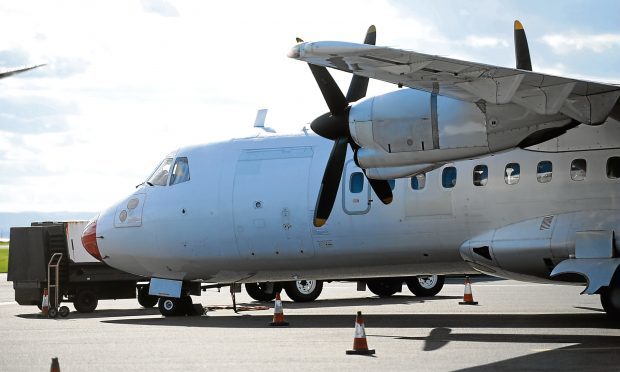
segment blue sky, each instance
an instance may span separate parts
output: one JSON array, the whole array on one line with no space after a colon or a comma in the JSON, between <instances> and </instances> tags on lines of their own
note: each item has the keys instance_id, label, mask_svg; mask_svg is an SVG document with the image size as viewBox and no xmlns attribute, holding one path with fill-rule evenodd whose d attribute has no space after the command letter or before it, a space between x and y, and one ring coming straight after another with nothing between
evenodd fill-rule
<instances>
[{"instance_id":1,"label":"blue sky","mask_svg":"<svg viewBox=\"0 0 620 372\"><path fill-rule=\"evenodd\" d=\"M132 191L167 153L180 146L255 134L251 127L258 109L268 108L267 124L281 133L295 133L327 109L306 65L285 57L297 36L307 40L361 41L369 24L378 26L378 44L505 66L514 66L512 26L514 19L521 19L528 34L534 69L549 73L610 82L620 82L620 2L616 1L370 1L268 1L207 2L160 0L119 0L102 2L64 1L22 1L0 3L0 69L47 62L44 68L12 78L0 80L0 172L0 212L39 211L98 211ZM394 89L390 84L371 82L369 94L379 94ZM336 71L335 77L345 91L350 76Z\"/></svg>"}]
</instances>

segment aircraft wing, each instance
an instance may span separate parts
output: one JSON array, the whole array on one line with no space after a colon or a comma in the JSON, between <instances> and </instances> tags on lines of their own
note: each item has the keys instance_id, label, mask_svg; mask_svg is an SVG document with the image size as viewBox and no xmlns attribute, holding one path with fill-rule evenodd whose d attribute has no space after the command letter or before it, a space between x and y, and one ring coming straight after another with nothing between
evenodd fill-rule
<instances>
[{"instance_id":1,"label":"aircraft wing","mask_svg":"<svg viewBox=\"0 0 620 372\"><path fill-rule=\"evenodd\" d=\"M13 75L31 70L35 69L39 67L44 66L44 64L39 64L41 65L37 65L23 68L4 71L0 71L0 79L12 76Z\"/></svg>"},{"instance_id":2,"label":"aircraft wing","mask_svg":"<svg viewBox=\"0 0 620 372\"><path fill-rule=\"evenodd\" d=\"M289 57L317 65L329 67L367 77L460 100L475 102L482 100L494 104L514 103L540 114L551 115L559 112L582 123L597 124L606 120L620 96L620 86L556 76L540 73L477 63L393 48L344 42L324 41L299 43L288 53Z\"/></svg>"}]
</instances>

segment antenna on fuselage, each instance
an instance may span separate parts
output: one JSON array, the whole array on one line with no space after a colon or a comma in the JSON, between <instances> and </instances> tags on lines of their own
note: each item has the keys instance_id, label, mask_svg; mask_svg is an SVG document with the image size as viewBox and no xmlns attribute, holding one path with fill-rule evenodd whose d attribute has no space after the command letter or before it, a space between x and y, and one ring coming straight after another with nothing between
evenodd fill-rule
<instances>
[{"instance_id":1,"label":"antenna on fuselage","mask_svg":"<svg viewBox=\"0 0 620 372\"><path fill-rule=\"evenodd\" d=\"M268 110L269 109L261 109L257 111L257 114L254 125L255 128L259 128L269 133L277 133L274 129L269 127L265 127L265 121Z\"/></svg>"}]
</instances>

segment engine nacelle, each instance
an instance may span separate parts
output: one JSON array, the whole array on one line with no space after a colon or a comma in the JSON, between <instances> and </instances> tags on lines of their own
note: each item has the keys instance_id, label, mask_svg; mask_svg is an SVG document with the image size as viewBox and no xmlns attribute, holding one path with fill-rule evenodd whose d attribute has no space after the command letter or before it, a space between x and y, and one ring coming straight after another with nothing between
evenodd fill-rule
<instances>
[{"instance_id":1,"label":"engine nacelle","mask_svg":"<svg viewBox=\"0 0 620 372\"><path fill-rule=\"evenodd\" d=\"M514 104L495 105L462 101L411 89L404 89L363 100L352 105L349 115L349 130L354 141L361 147L356 153L358 164L363 168L401 167L409 165L442 163L481 156L515 147L534 134L544 130L566 126L572 121L561 114L553 115L540 115Z\"/></svg>"},{"instance_id":2,"label":"engine nacelle","mask_svg":"<svg viewBox=\"0 0 620 372\"><path fill-rule=\"evenodd\" d=\"M569 259L607 260L611 263L619 255L615 248L620 242L613 232L620 230L620 218L614 211L589 211L545 216L520 222L490 231L467 241L460 248L461 257L475 269L488 274L518 280L548 282L552 281L551 274L560 263ZM554 279L578 283L591 282L593 275L585 265L583 270L574 270L568 275L555 277Z\"/></svg>"}]
</instances>

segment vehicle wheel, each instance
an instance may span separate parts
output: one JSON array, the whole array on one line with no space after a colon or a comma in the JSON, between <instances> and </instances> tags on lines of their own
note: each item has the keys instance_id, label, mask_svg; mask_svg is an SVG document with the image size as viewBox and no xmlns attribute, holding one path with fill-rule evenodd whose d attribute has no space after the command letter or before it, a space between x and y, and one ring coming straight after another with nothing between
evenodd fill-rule
<instances>
[{"instance_id":1,"label":"vehicle wheel","mask_svg":"<svg viewBox=\"0 0 620 372\"><path fill-rule=\"evenodd\" d=\"M372 279L367 281L367 286L370 291L374 294L380 297L389 297L396 293L400 291L402 287L402 279L392 278L381 278L379 279Z\"/></svg>"},{"instance_id":2,"label":"vehicle wheel","mask_svg":"<svg viewBox=\"0 0 620 372\"><path fill-rule=\"evenodd\" d=\"M284 287L285 291L289 298L296 302L310 302L315 300L321 294L323 286L323 282L319 280L299 280L286 283Z\"/></svg>"},{"instance_id":3,"label":"vehicle wheel","mask_svg":"<svg viewBox=\"0 0 620 372\"><path fill-rule=\"evenodd\" d=\"M280 283L270 283L262 282L260 283L246 283L245 286L247 292L249 296L255 300L264 302L271 301L275 298L276 292L282 289Z\"/></svg>"},{"instance_id":4,"label":"vehicle wheel","mask_svg":"<svg viewBox=\"0 0 620 372\"><path fill-rule=\"evenodd\" d=\"M609 287L605 288L601 291L600 298L602 306L608 316L609 317L614 320L620 320L620 270L614 276L611 283Z\"/></svg>"},{"instance_id":5,"label":"vehicle wheel","mask_svg":"<svg viewBox=\"0 0 620 372\"><path fill-rule=\"evenodd\" d=\"M58 316L58 312L57 308L53 307L50 307L48 311L48 316L51 318L56 318Z\"/></svg>"},{"instance_id":6,"label":"vehicle wheel","mask_svg":"<svg viewBox=\"0 0 620 372\"><path fill-rule=\"evenodd\" d=\"M427 276L419 276L408 278L405 281L409 289L414 295L422 297L429 297L434 296L440 292L443 287L445 280L445 276L435 275L431 275Z\"/></svg>"},{"instance_id":7,"label":"vehicle wheel","mask_svg":"<svg viewBox=\"0 0 620 372\"><path fill-rule=\"evenodd\" d=\"M192 315L193 311L193 302L191 296L185 296L180 299L181 301L181 314L184 315Z\"/></svg>"},{"instance_id":8,"label":"vehicle wheel","mask_svg":"<svg viewBox=\"0 0 620 372\"><path fill-rule=\"evenodd\" d=\"M64 305L59 308L58 313L62 318L66 318L69 314L70 313L70 309L66 306L65 307Z\"/></svg>"},{"instance_id":9,"label":"vehicle wheel","mask_svg":"<svg viewBox=\"0 0 620 372\"><path fill-rule=\"evenodd\" d=\"M98 300L94 292L90 290L80 290L77 294L73 302L74 306L78 312L83 313L89 313L93 312L96 308L98 304Z\"/></svg>"},{"instance_id":10,"label":"vehicle wheel","mask_svg":"<svg viewBox=\"0 0 620 372\"><path fill-rule=\"evenodd\" d=\"M143 285L145 286L142 286L138 287L137 299L140 305L145 308L151 308L157 305L158 301L158 297L157 296L149 295L149 286Z\"/></svg>"},{"instance_id":11,"label":"vehicle wheel","mask_svg":"<svg viewBox=\"0 0 620 372\"><path fill-rule=\"evenodd\" d=\"M185 309L183 301L180 299L176 298L160 297L158 306L161 314L166 317L173 316L179 316L184 314Z\"/></svg>"}]
</instances>

